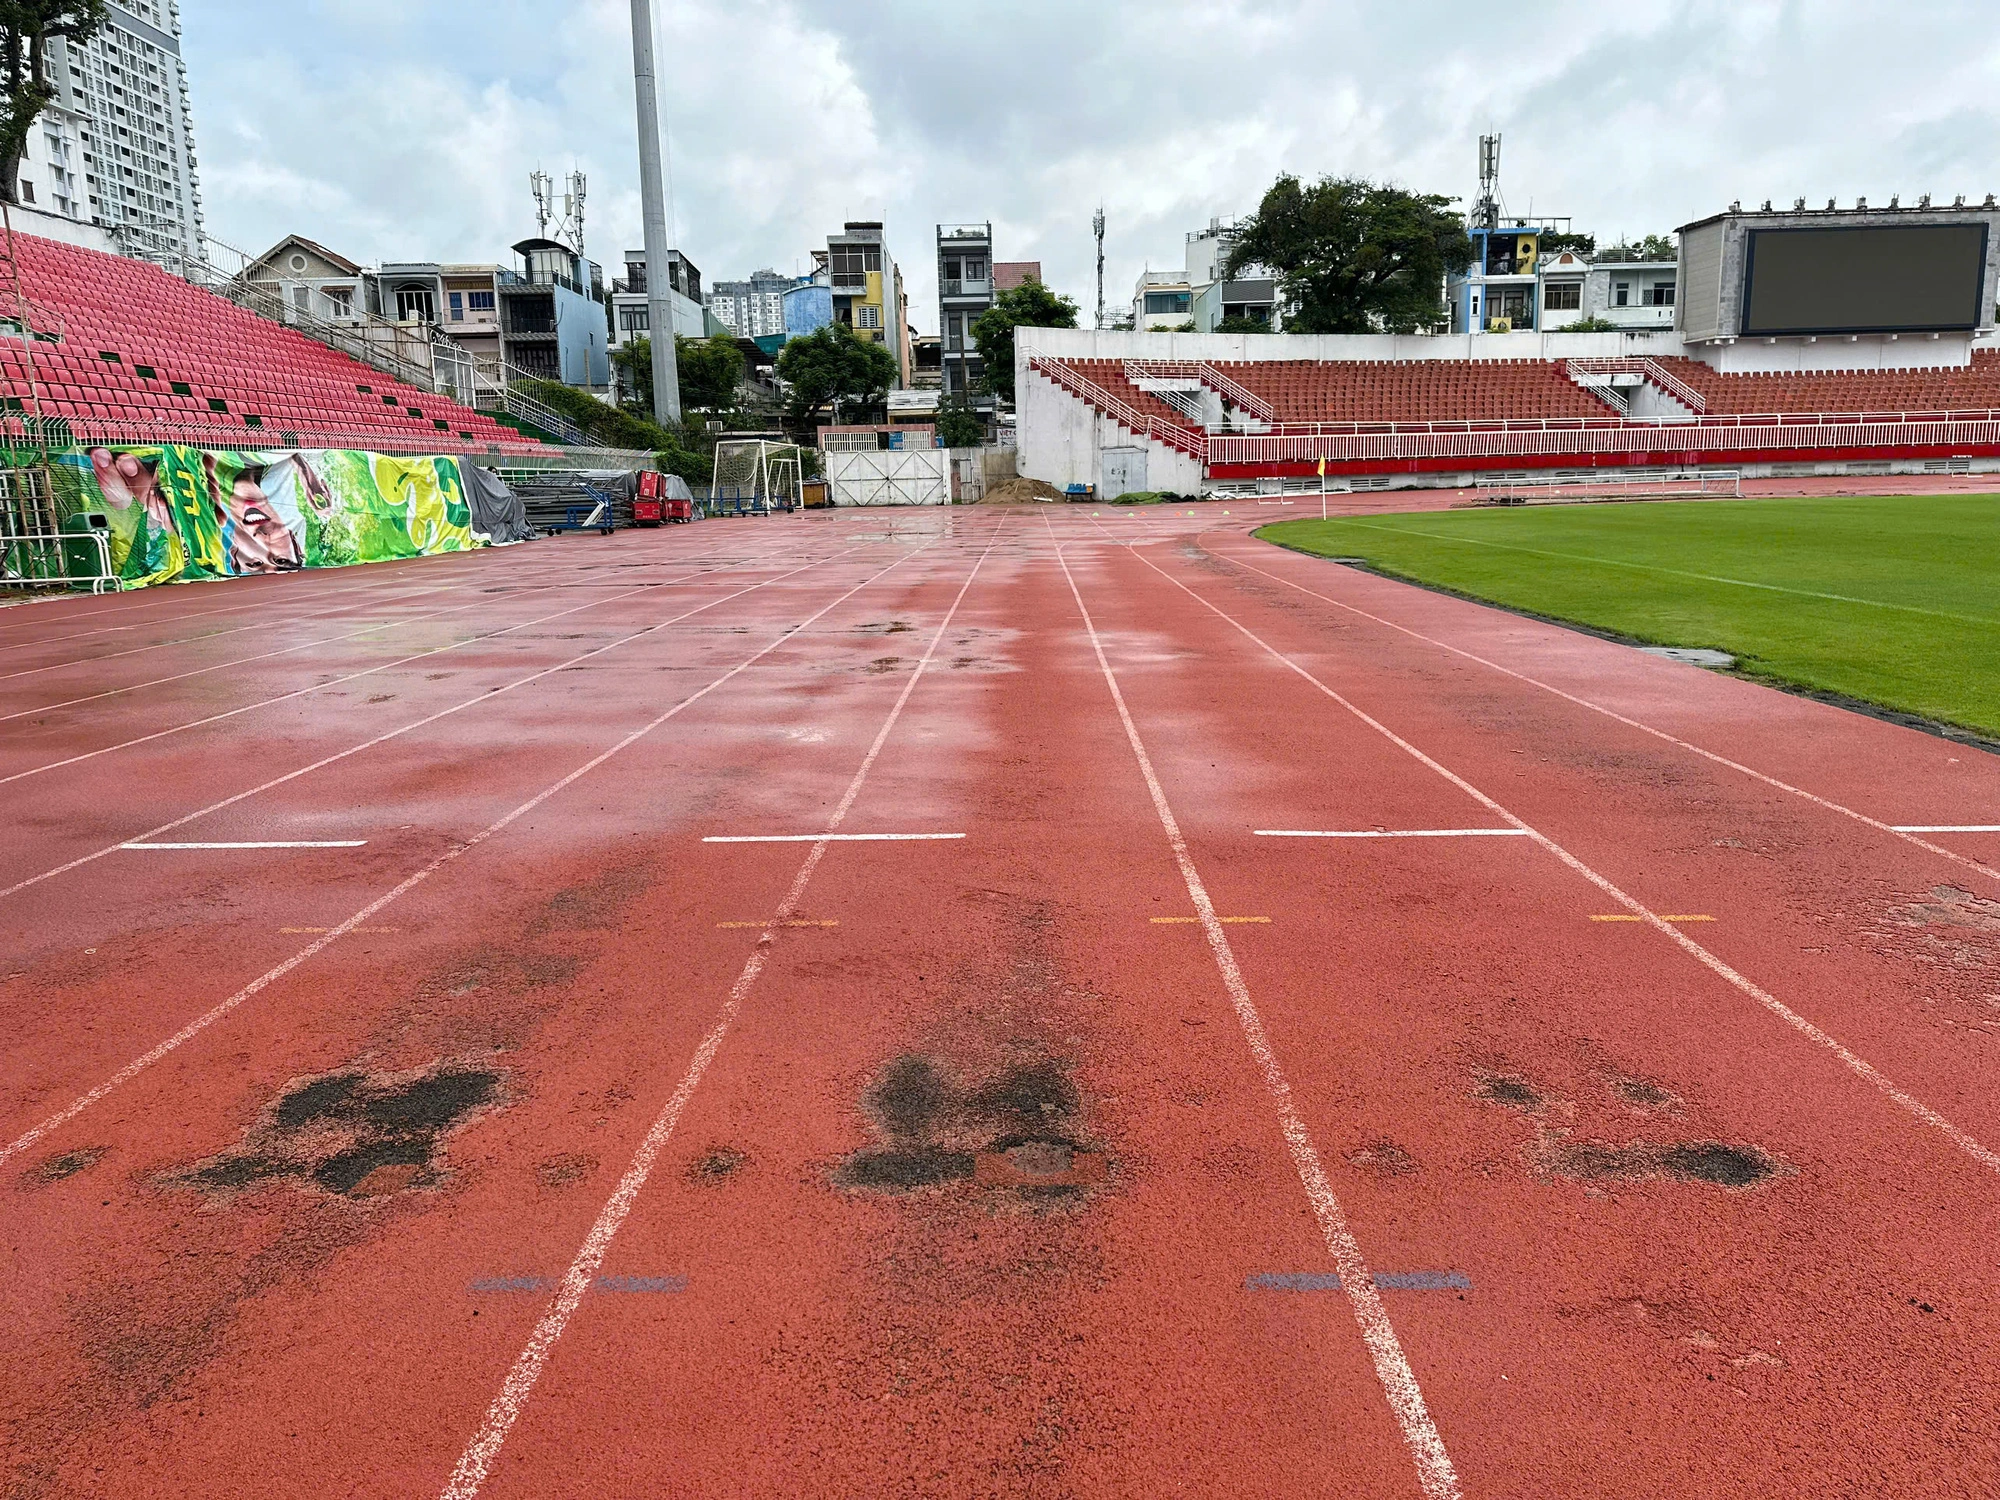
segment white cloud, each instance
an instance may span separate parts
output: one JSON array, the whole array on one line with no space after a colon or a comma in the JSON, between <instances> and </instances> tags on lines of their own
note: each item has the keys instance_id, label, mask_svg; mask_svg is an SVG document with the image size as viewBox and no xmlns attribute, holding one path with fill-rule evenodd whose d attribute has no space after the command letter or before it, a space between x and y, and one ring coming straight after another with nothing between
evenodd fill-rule
<instances>
[{"instance_id":1,"label":"white cloud","mask_svg":"<svg viewBox=\"0 0 2000 1500\"><path fill-rule=\"evenodd\" d=\"M1005 7L942 6L920 0L661 0L661 59L680 243L711 280L797 266L847 218L885 219L919 326L934 329L933 225L992 218L1001 258L1041 259L1051 283L1090 307L1093 208L1109 210L1107 300L1118 306L1143 265L1177 265L1186 230L1251 208L1278 172L1358 174L1469 197L1478 132L1504 133L1503 185L1511 207L1563 213L1605 236L1667 229L1735 200L1987 193L2000 75L1989 2L1905 0L1891 24L1866 0L1674 0L1640 12L1562 0L1525 10L1469 0L1276 4L1236 0L1022 0ZM608 265L639 240L627 0L304 0L287 7L214 0L185 12L206 203L216 233L257 249L294 229L358 256L496 259L533 227L526 173L581 165L591 178L590 249Z\"/></svg>"}]
</instances>

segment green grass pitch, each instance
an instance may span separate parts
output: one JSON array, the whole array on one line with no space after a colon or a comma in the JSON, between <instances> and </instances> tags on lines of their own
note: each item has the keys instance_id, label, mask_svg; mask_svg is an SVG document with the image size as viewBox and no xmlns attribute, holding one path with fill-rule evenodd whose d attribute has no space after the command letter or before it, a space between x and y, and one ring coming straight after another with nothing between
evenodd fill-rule
<instances>
[{"instance_id":1,"label":"green grass pitch","mask_svg":"<svg viewBox=\"0 0 2000 1500\"><path fill-rule=\"evenodd\" d=\"M1258 536L1304 552L1363 559L1385 572L1533 613L1659 644L1719 648L1738 657L1741 672L1776 683L1827 691L2000 737L2000 495L1955 495L1635 503L1499 508L1282 522L1260 529Z\"/></svg>"}]
</instances>

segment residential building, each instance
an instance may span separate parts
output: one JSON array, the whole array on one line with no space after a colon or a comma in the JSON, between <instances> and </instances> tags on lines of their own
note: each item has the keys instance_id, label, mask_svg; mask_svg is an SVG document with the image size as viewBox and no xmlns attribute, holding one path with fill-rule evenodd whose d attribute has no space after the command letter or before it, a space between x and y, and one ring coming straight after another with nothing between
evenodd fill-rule
<instances>
[{"instance_id":1,"label":"residential building","mask_svg":"<svg viewBox=\"0 0 2000 1500\"><path fill-rule=\"evenodd\" d=\"M941 389L943 376L943 355L941 335L912 334L913 363L908 383L912 389L926 389L935 391Z\"/></svg>"},{"instance_id":2,"label":"residential building","mask_svg":"<svg viewBox=\"0 0 2000 1500\"><path fill-rule=\"evenodd\" d=\"M1212 218L1208 227L1185 235L1184 266L1180 271L1144 271L1134 293L1133 327L1138 330L1184 330L1213 333L1226 318L1246 319L1279 331L1282 325L1274 275L1262 267L1249 267L1235 280L1222 280L1222 273L1241 227L1239 222Z\"/></svg>"},{"instance_id":3,"label":"residential building","mask_svg":"<svg viewBox=\"0 0 2000 1500\"><path fill-rule=\"evenodd\" d=\"M884 344L896 358L899 385L912 367L907 310L907 297L900 273L886 245L881 221L854 221L846 223L842 234L829 236L826 255L833 320L845 324L859 337Z\"/></svg>"},{"instance_id":4,"label":"residential building","mask_svg":"<svg viewBox=\"0 0 2000 1500\"><path fill-rule=\"evenodd\" d=\"M1582 316L1616 324L1623 331L1671 331L1675 326L1678 261L1635 261L1620 259L1594 262L1584 283Z\"/></svg>"},{"instance_id":5,"label":"residential building","mask_svg":"<svg viewBox=\"0 0 2000 1500\"><path fill-rule=\"evenodd\" d=\"M49 42L46 67L57 97L30 132L17 186L23 203L70 220L105 227L123 254L168 263L184 254L201 255L204 230L187 79L181 57L180 18L175 0L116 0L107 7L105 22L89 40L77 44L58 37Z\"/></svg>"},{"instance_id":6,"label":"residential building","mask_svg":"<svg viewBox=\"0 0 2000 1500\"><path fill-rule=\"evenodd\" d=\"M981 392L984 369L971 333L972 324L995 302L991 255L991 222L971 225L937 225L936 238L942 392L976 396L982 405L991 406L993 398Z\"/></svg>"},{"instance_id":7,"label":"residential building","mask_svg":"<svg viewBox=\"0 0 2000 1500\"><path fill-rule=\"evenodd\" d=\"M834 308L827 252L818 249L813 252L816 270L783 294L784 339L790 339L810 335L834 321Z\"/></svg>"},{"instance_id":8,"label":"residential building","mask_svg":"<svg viewBox=\"0 0 2000 1500\"><path fill-rule=\"evenodd\" d=\"M782 275L771 267L755 271L747 280L711 283L706 301L709 311L734 335L753 339L785 334L783 295L796 284L796 278Z\"/></svg>"},{"instance_id":9,"label":"residential building","mask_svg":"<svg viewBox=\"0 0 2000 1500\"><path fill-rule=\"evenodd\" d=\"M1144 270L1135 288L1133 300L1133 327L1139 331L1173 331L1181 328L1192 319L1193 288L1185 269L1166 271Z\"/></svg>"},{"instance_id":10,"label":"residential building","mask_svg":"<svg viewBox=\"0 0 2000 1500\"><path fill-rule=\"evenodd\" d=\"M1042 281L1042 270L1040 261L996 262L992 266L993 289L996 297L1001 293L1017 289L1029 281Z\"/></svg>"},{"instance_id":11,"label":"residential building","mask_svg":"<svg viewBox=\"0 0 2000 1500\"><path fill-rule=\"evenodd\" d=\"M1539 269L1541 236L1555 226L1547 221L1535 223L1510 222L1488 227L1476 224L1467 229L1474 248L1472 263L1446 279L1452 333L1532 331L1576 321L1585 314L1563 306L1547 310L1550 316L1542 318ZM1568 290L1559 293L1559 300L1568 300Z\"/></svg>"},{"instance_id":12,"label":"residential building","mask_svg":"<svg viewBox=\"0 0 2000 1500\"><path fill-rule=\"evenodd\" d=\"M291 310L327 321L344 321L369 310L372 273L335 251L302 236L290 234L247 264L241 274L244 281L274 291Z\"/></svg>"},{"instance_id":13,"label":"residential building","mask_svg":"<svg viewBox=\"0 0 2000 1500\"><path fill-rule=\"evenodd\" d=\"M669 303L672 309L674 334L678 337L700 338L734 331L704 310L701 272L677 248L667 251ZM649 337L651 310L645 251L629 250L625 253L624 280L614 281L611 292L611 347L618 348L634 337Z\"/></svg>"},{"instance_id":14,"label":"residential building","mask_svg":"<svg viewBox=\"0 0 2000 1500\"><path fill-rule=\"evenodd\" d=\"M609 390L608 328L600 269L557 240L530 237L512 247L522 258L523 271L497 287L504 359L523 374L597 392Z\"/></svg>"}]
</instances>

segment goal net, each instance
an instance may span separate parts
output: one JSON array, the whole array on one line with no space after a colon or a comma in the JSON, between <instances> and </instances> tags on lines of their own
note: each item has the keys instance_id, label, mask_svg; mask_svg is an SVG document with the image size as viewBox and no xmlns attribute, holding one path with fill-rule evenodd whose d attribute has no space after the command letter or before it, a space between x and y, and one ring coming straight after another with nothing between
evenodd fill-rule
<instances>
[{"instance_id":1,"label":"goal net","mask_svg":"<svg viewBox=\"0 0 2000 1500\"><path fill-rule=\"evenodd\" d=\"M796 508L800 504L801 452L794 446L759 439L721 440L716 445L710 495L711 507L730 512L766 513L772 510Z\"/></svg>"}]
</instances>

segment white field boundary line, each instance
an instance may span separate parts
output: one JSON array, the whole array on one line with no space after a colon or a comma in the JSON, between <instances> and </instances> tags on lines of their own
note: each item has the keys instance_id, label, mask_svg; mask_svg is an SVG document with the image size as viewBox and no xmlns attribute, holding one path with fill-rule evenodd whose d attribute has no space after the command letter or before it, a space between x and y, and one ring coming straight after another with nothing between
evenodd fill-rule
<instances>
[{"instance_id":1,"label":"white field boundary line","mask_svg":"<svg viewBox=\"0 0 2000 1500\"><path fill-rule=\"evenodd\" d=\"M281 622L259 621L186 637L178 637L92 656L70 659L0 674L0 682L12 681L28 676L78 667L85 667L179 645L196 644L248 631L274 629L297 622L323 619L356 609L356 603L345 603L326 609L309 611L287 617ZM406 600L443 592L462 592L447 585L434 585L429 587L409 590L402 598ZM390 601L363 601L362 606Z\"/></svg>"},{"instance_id":2,"label":"white field boundary line","mask_svg":"<svg viewBox=\"0 0 2000 1500\"><path fill-rule=\"evenodd\" d=\"M1810 590L1632 562L1586 554L1571 553L1489 541L1481 538L1450 536L1413 528L1385 526L1343 517L1344 524L1401 536L1414 536L1433 541L1464 544L1663 575L1827 601L1847 603L1985 626L2000 626L2000 619L1972 616L1893 603L1888 601Z\"/></svg>"},{"instance_id":3,"label":"white field boundary line","mask_svg":"<svg viewBox=\"0 0 2000 1500\"><path fill-rule=\"evenodd\" d=\"M843 834L819 833L815 834L740 836L706 836L701 841L708 844L792 843L961 840L967 836L963 833L877 833Z\"/></svg>"},{"instance_id":4,"label":"white field boundary line","mask_svg":"<svg viewBox=\"0 0 2000 1500\"><path fill-rule=\"evenodd\" d=\"M1134 550L1133 556L1244 635L1247 639L1397 747L1517 829L1624 908L1677 945L1691 957L1818 1046L1921 1122L1934 1128L1981 1165L2000 1173L2000 1156L1902 1088L1845 1045L1775 997L1553 840L1344 697L1214 604Z\"/></svg>"},{"instance_id":5,"label":"white field boundary line","mask_svg":"<svg viewBox=\"0 0 2000 1500\"><path fill-rule=\"evenodd\" d=\"M249 602L175 614L143 617L134 624L101 627L68 635L0 643L0 650L14 650L171 623L179 620L233 613L264 607L281 601L260 597ZM360 582L349 588L330 590L334 597L349 598L405 585L401 579L374 579ZM115 595L121 602L70 617L82 618L111 613L120 609L132 612L156 601L151 597L129 602L131 595ZM0 629L27 628L38 621L31 616L22 620L0 622ZM174 596L169 592L156 600L163 604L171 603ZM240 582L244 580L200 580L199 582ZM256 591L261 595L271 592L266 588Z\"/></svg>"},{"instance_id":6,"label":"white field boundary line","mask_svg":"<svg viewBox=\"0 0 2000 1500\"><path fill-rule=\"evenodd\" d=\"M353 639L377 631L392 629L492 604L494 600L482 597L461 605L410 616L374 621L356 630L87 695L1 715L0 722L41 714L241 665ZM82 658L1 675L0 682L24 676L97 663L168 646L197 643L248 630L272 628L271 622L260 621L228 630L177 639L95 657ZM562 570L553 566L531 570L508 593L525 594L572 586L557 577ZM702 568L676 579L664 579L642 585L648 588L672 587L704 580L717 569ZM357 605L347 604L325 611L291 617L285 623L352 611ZM409 599L442 592L464 592L459 586L442 585L410 592ZM614 588L616 583L589 584L593 588Z\"/></svg>"},{"instance_id":7,"label":"white field boundary line","mask_svg":"<svg viewBox=\"0 0 2000 1500\"><path fill-rule=\"evenodd\" d=\"M208 851L229 850L352 848L365 847L367 840L301 840L297 841L254 841L163 843L128 842L118 846L120 850Z\"/></svg>"},{"instance_id":8,"label":"white field boundary line","mask_svg":"<svg viewBox=\"0 0 2000 1500\"><path fill-rule=\"evenodd\" d=\"M773 580L741 587L736 593L720 596L674 617L469 698L178 817L135 836L134 840L108 845L0 889L0 900L121 850L124 842L146 841L347 758L363 752L449 716L497 699L503 694L569 668L700 613L767 586ZM594 606L586 603L544 618L554 618ZM785 578L822 564L810 563L776 577ZM850 547L823 560L831 563L857 549Z\"/></svg>"},{"instance_id":9,"label":"white field boundary line","mask_svg":"<svg viewBox=\"0 0 2000 1500\"><path fill-rule=\"evenodd\" d=\"M307 685L277 696L241 706L0 777L0 785L29 778L284 702L417 661L504 636L520 630L683 581L665 580L643 584L556 612L415 653L354 672ZM756 556L734 566L755 566L764 560ZM779 577L787 577L816 564L809 564Z\"/></svg>"},{"instance_id":10,"label":"white field boundary line","mask_svg":"<svg viewBox=\"0 0 2000 1500\"><path fill-rule=\"evenodd\" d=\"M614 1238L630 1213L687 1106L724 1041L770 955L778 932L795 917L810 881L862 787L1006 523L1003 515L901 692L830 817L824 834L818 835L728 993L722 1009L697 1048L683 1077L641 1142L617 1186L592 1225L553 1298L509 1372L441 1494L441 1500L474 1500L560 1337L597 1276Z\"/></svg>"},{"instance_id":11,"label":"white field boundary line","mask_svg":"<svg viewBox=\"0 0 2000 1500\"><path fill-rule=\"evenodd\" d=\"M1212 554L1341 610L1494 671L1741 774L1772 788L1800 798L1815 806L1893 836L1955 864L2000 880L2000 869L1914 835L1934 830L1919 826L1893 826L1857 810L1814 793L1527 674L1326 595L1249 562L1231 551Z\"/></svg>"},{"instance_id":12,"label":"white field boundary line","mask_svg":"<svg viewBox=\"0 0 2000 1500\"><path fill-rule=\"evenodd\" d=\"M1524 830L1517 828L1481 828L1455 829L1381 830L1253 830L1255 836L1281 838L1326 838L1371 839L1495 837L1525 836Z\"/></svg>"},{"instance_id":13,"label":"white field boundary line","mask_svg":"<svg viewBox=\"0 0 2000 1500\"><path fill-rule=\"evenodd\" d=\"M791 639L794 631L787 629L762 648L540 792L462 842L456 844L311 943L262 974L1 1150L1 1166L218 1022L241 1005L366 922L459 857L475 849L697 701L722 686ZM819 618L915 555L914 550L871 575L817 611L806 623Z\"/></svg>"},{"instance_id":14,"label":"white field boundary line","mask_svg":"<svg viewBox=\"0 0 2000 1500\"><path fill-rule=\"evenodd\" d=\"M1371 1271L1327 1176L1229 942L1148 755L1065 556L1056 552L1119 716L1246 1039L1274 1105L1285 1140L1386 1397L1411 1453L1426 1500L1457 1500L1462 1493L1456 1473L1383 1302Z\"/></svg>"},{"instance_id":15,"label":"white field boundary line","mask_svg":"<svg viewBox=\"0 0 2000 1500\"><path fill-rule=\"evenodd\" d=\"M476 600L469 603L396 619L374 621L356 630L161 677L0 715L0 723L31 717L175 682L242 665L354 639L370 634L478 608L491 601ZM81 665L89 666L110 656L59 664L55 667L32 669L37 672ZM187 639L163 644L188 644ZM263 628L259 625L241 627L245 629ZM195 637L194 642L215 637Z\"/></svg>"}]
</instances>

